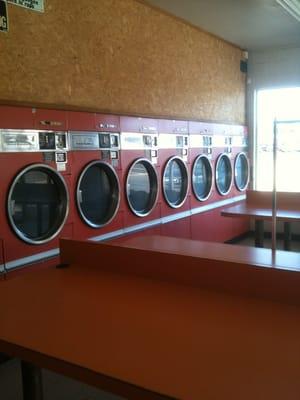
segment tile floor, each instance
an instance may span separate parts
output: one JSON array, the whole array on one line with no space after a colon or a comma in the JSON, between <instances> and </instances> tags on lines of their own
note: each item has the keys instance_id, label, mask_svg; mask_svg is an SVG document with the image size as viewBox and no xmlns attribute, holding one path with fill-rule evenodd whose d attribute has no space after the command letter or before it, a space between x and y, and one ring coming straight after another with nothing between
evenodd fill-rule
<instances>
[{"instance_id":1,"label":"tile floor","mask_svg":"<svg viewBox=\"0 0 300 400\"><path fill-rule=\"evenodd\" d=\"M106 393L97 389L81 383L43 369L44 400L121 400L121 398ZM22 400L20 363L15 358L14 360L10 360L0 365L0 400Z\"/></svg>"},{"instance_id":2,"label":"tile floor","mask_svg":"<svg viewBox=\"0 0 300 400\"><path fill-rule=\"evenodd\" d=\"M249 246L254 246L254 235L253 233L249 233L248 237L241 239L235 244ZM291 242L291 250L289 251L300 252L300 240L298 239L293 239ZM264 241L264 247L267 248L271 249L272 245L272 241L271 238L265 238ZM277 249L279 250L283 250L283 240L279 238L278 240L277 238Z\"/></svg>"}]
</instances>

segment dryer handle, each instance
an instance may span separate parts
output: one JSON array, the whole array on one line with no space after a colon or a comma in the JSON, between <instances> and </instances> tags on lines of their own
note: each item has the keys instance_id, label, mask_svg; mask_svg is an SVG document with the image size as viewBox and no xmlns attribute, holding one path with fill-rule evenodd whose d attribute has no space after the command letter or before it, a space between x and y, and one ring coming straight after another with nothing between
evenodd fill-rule
<instances>
[{"instance_id":1,"label":"dryer handle","mask_svg":"<svg viewBox=\"0 0 300 400\"><path fill-rule=\"evenodd\" d=\"M78 190L78 199L79 203L82 203L83 202L82 195L82 190Z\"/></svg>"}]
</instances>

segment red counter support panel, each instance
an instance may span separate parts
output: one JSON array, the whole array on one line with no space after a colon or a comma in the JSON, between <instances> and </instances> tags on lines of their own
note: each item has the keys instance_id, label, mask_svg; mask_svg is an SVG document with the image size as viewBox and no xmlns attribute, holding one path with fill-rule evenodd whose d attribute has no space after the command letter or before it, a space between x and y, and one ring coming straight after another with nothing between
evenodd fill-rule
<instances>
[{"instance_id":1,"label":"red counter support panel","mask_svg":"<svg viewBox=\"0 0 300 400\"><path fill-rule=\"evenodd\" d=\"M168 399L195 400L204 399L241 400L265 399L276 400L298 400L300 391L300 312L299 269L293 266L299 265L300 254L279 252L274 264L269 250L217 244L155 236L131 239L124 247L104 244L62 240L62 258L60 268L51 268L32 272L0 282L0 350L39 367L44 367L102 388L129 399ZM40 392L32 391L39 397Z\"/></svg>"}]
</instances>

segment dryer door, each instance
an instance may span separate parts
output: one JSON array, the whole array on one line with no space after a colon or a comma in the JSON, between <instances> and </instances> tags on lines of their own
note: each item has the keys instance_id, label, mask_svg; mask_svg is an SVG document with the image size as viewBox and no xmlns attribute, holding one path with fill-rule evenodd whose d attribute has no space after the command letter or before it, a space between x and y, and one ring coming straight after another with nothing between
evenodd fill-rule
<instances>
[{"instance_id":1,"label":"dryer door","mask_svg":"<svg viewBox=\"0 0 300 400\"><path fill-rule=\"evenodd\" d=\"M120 190L119 181L116 173L110 165L102 161L93 161L86 166L81 173L77 186L77 206L80 214L85 223L94 228L99 228L109 223L114 217L118 211L120 200Z\"/></svg>"},{"instance_id":2,"label":"dryer door","mask_svg":"<svg viewBox=\"0 0 300 400\"><path fill-rule=\"evenodd\" d=\"M173 208L178 208L182 206L186 199L188 191L188 171L186 166L184 162L181 158L175 156L168 160L164 170L163 177L163 188L164 196L168 204Z\"/></svg>"},{"instance_id":3,"label":"dryer door","mask_svg":"<svg viewBox=\"0 0 300 400\"><path fill-rule=\"evenodd\" d=\"M249 163L247 158L245 154L244 153L240 153L236 156L235 163L235 184L237 189L241 191L245 190L247 187L249 180Z\"/></svg>"},{"instance_id":4,"label":"dryer door","mask_svg":"<svg viewBox=\"0 0 300 400\"><path fill-rule=\"evenodd\" d=\"M196 159L193 166L192 177L192 182L193 190L195 195L198 200L203 201L207 199L211 193L213 180L213 173L212 169L211 164L207 156L203 155L199 155Z\"/></svg>"},{"instance_id":5,"label":"dryer door","mask_svg":"<svg viewBox=\"0 0 300 400\"><path fill-rule=\"evenodd\" d=\"M62 228L66 220L69 209L69 198L67 188L65 182L60 174L54 169L44 164L33 164L24 169L15 177L9 191L7 205L8 217L13 230L23 241L32 244L40 244L48 242L56 236Z\"/></svg>"},{"instance_id":6,"label":"dryer door","mask_svg":"<svg viewBox=\"0 0 300 400\"><path fill-rule=\"evenodd\" d=\"M220 155L217 161L216 166L216 185L217 189L221 195L225 195L228 194L231 188L232 182L232 170L231 161L227 154L226 155L225 153Z\"/></svg>"},{"instance_id":7,"label":"dryer door","mask_svg":"<svg viewBox=\"0 0 300 400\"><path fill-rule=\"evenodd\" d=\"M135 215L142 217L149 215L155 206L158 195L158 180L155 168L151 162L147 159L137 159L131 166L127 175L126 190L127 200L130 208Z\"/></svg>"}]
</instances>

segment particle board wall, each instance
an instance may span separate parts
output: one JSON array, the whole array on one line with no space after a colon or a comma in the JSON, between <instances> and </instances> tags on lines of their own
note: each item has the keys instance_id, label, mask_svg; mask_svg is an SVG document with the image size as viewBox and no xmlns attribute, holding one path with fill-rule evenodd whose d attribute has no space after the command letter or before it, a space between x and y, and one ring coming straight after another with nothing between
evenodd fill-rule
<instances>
[{"instance_id":1,"label":"particle board wall","mask_svg":"<svg viewBox=\"0 0 300 400\"><path fill-rule=\"evenodd\" d=\"M0 66L1 70L0 91L0 103L10 103L101 111L113 113L146 115L245 123L245 75L238 70L242 54L241 50L215 37L140 2L132 0L87 0L83 1L63 0L46 0L45 13L37 13L8 3L10 27L9 34L0 33Z\"/></svg>"}]
</instances>

